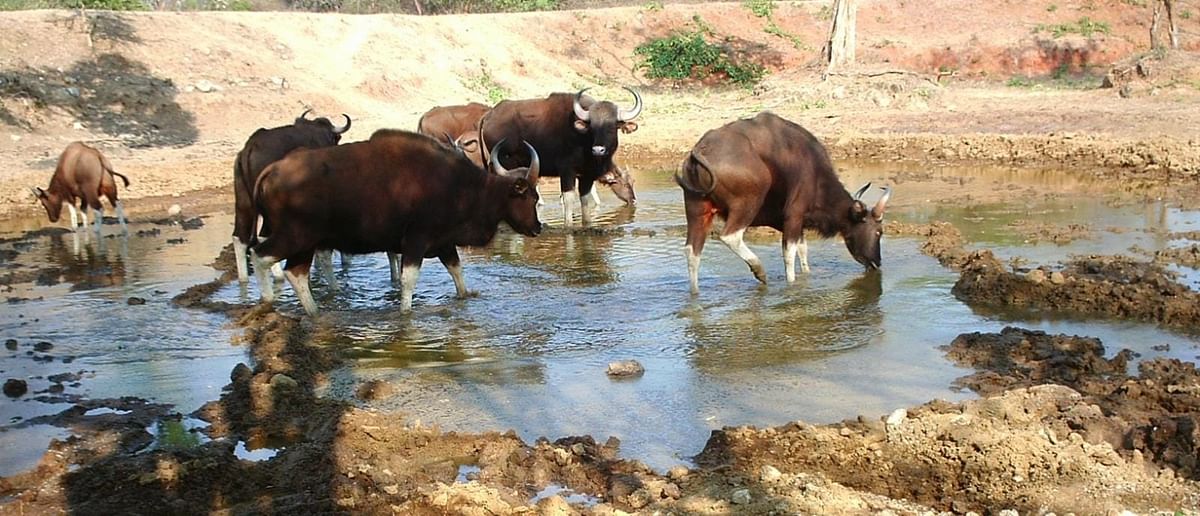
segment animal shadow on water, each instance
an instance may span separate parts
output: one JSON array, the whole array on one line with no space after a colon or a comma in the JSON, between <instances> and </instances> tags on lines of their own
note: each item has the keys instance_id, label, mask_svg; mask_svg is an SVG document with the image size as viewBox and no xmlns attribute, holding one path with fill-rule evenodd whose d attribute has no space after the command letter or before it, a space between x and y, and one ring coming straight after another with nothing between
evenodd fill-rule
<instances>
[{"instance_id":1,"label":"animal shadow on water","mask_svg":"<svg viewBox=\"0 0 1200 516\"><path fill-rule=\"evenodd\" d=\"M177 103L178 90L171 80L157 77L143 64L115 53L104 53L76 62L68 69L22 67L0 71L0 97L31 99L37 111L53 108L60 109L75 117L87 128L118 138L131 147L154 147L187 145L197 141L198 135L194 116ZM0 107L0 122L27 128L33 127L26 118L33 119L37 113L17 113Z\"/></svg>"},{"instance_id":2,"label":"animal shadow on water","mask_svg":"<svg viewBox=\"0 0 1200 516\"><path fill-rule=\"evenodd\" d=\"M128 254L127 237L121 236L117 252L111 255L105 238L97 238L85 229L71 234L54 234L50 236L45 263L55 265L46 271L57 272L58 279L54 282L69 282L71 291L91 290L97 288L122 285L126 283L128 271L127 262Z\"/></svg>"}]
</instances>

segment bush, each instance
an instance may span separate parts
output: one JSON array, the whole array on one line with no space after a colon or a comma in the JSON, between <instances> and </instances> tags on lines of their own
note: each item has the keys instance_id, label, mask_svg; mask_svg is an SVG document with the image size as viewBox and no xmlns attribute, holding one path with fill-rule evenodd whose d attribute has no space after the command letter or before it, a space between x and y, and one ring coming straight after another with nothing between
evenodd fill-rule
<instances>
[{"instance_id":1,"label":"bush","mask_svg":"<svg viewBox=\"0 0 1200 516\"><path fill-rule=\"evenodd\" d=\"M650 40L637 47L633 53L641 58L637 67L646 70L647 77L681 80L690 78L703 79L715 74L725 74L732 82L745 86L753 85L762 79L766 72L765 68L753 62L742 63L736 61L721 47L706 40L703 31L677 32L668 36Z\"/></svg>"},{"instance_id":2,"label":"bush","mask_svg":"<svg viewBox=\"0 0 1200 516\"><path fill-rule=\"evenodd\" d=\"M1045 32L1050 32L1053 38L1058 38L1068 34L1078 34L1085 37L1089 37L1096 33L1111 34L1111 27L1107 22L1091 20L1090 18L1085 16L1072 23L1054 24L1048 25L1044 24L1040 24L1035 27L1034 33Z\"/></svg>"},{"instance_id":3,"label":"bush","mask_svg":"<svg viewBox=\"0 0 1200 516\"><path fill-rule=\"evenodd\" d=\"M63 7L99 10L129 11L130 10L144 10L148 9L148 5L141 0L62 0L60 3Z\"/></svg>"},{"instance_id":4,"label":"bush","mask_svg":"<svg viewBox=\"0 0 1200 516\"><path fill-rule=\"evenodd\" d=\"M744 0L744 4L756 17L770 17L773 11L774 5L773 0Z\"/></svg>"}]
</instances>

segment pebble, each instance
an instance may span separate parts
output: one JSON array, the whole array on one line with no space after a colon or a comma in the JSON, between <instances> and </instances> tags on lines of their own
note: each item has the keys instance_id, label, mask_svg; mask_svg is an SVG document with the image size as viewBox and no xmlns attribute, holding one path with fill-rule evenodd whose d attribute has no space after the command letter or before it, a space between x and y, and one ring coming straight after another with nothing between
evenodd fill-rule
<instances>
[{"instance_id":1,"label":"pebble","mask_svg":"<svg viewBox=\"0 0 1200 516\"><path fill-rule=\"evenodd\" d=\"M216 91L220 91L220 88L212 83L206 80L202 80L195 83L195 89L203 93L207 93Z\"/></svg>"},{"instance_id":2,"label":"pebble","mask_svg":"<svg viewBox=\"0 0 1200 516\"><path fill-rule=\"evenodd\" d=\"M642 375L645 371L643 366L635 360L620 361L612 362L608 365L607 374L614 377L629 377Z\"/></svg>"},{"instance_id":3,"label":"pebble","mask_svg":"<svg viewBox=\"0 0 1200 516\"><path fill-rule=\"evenodd\" d=\"M892 412L887 418L886 423L889 428L898 428L907 417L907 413L906 409L900 408Z\"/></svg>"},{"instance_id":4,"label":"pebble","mask_svg":"<svg viewBox=\"0 0 1200 516\"><path fill-rule=\"evenodd\" d=\"M53 348L53 344L49 342L45 341L41 341L34 345L34 351L39 352L47 352Z\"/></svg>"},{"instance_id":5,"label":"pebble","mask_svg":"<svg viewBox=\"0 0 1200 516\"><path fill-rule=\"evenodd\" d=\"M773 482L778 481L782 477L782 473L776 468L770 465L764 465L760 470L760 479L764 482Z\"/></svg>"},{"instance_id":6,"label":"pebble","mask_svg":"<svg viewBox=\"0 0 1200 516\"><path fill-rule=\"evenodd\" d=\"M1026 279L1036 284L1039 284L1045 281L1046 277L1045 271L1041 269L1034 269L1026 273Z\"/></svg>"},{"instance_id":7,"label":"pebble","mask_svg":"<svg viewBox=\"0 0 1200 516\"><path fill-rule=\"evenodd\" d=\"M5 342L6 349L11 350L16 350L18 346L18 341L15 339L7 339Z\"/></svg>"},{"instance_id":8,"label":"pebble","mask_svg":"<svg viewBox=\"0 0 1200 516\"><path fill-rule=\"evenodd\" d=\"M134 296L127 299L127 305L144 305L147 301L143 298Z\"/></svg>"},{"instance_id":9,"label":"pebble","mask_svg":"<svg viewBox=\"0 0 1200 516\"><path fill-rule=\"evenodd\" d=\"M751 503L751 497L750 493L748 489L738 489L733 492L731 498L731 502L736 505L745 505Z\"/></svg>"},{"instance_id":10,"label":"pebble","mask_svg":"<svg viewBox=\"0 0 1200 516\"><path fill-rule=\"evenodd\" d=\"M181 206L178 204L173 204L168 208L167 212L169 216L175 216L180 214L182 210Z\"/></svg>"},{"instance_id":11,"label":"pebble","mask_svg":"<svg viewBox=\"0 0 1200 516\"><path fill-rule=\"evenodd\" d=\"M1061 285L1065 283L1066 279L1064 275L1060 271L1055 271L1050 274L1049 278L1051 283L1055 285Z\"/></svg>"},{"instance_id":12,"label":"pebble","mask_svg":"<svg viewBox=\"0 0 1200 516\"><path fill-rule=\"evenodd\" d=\"M293 389L298 387L298 382L285 374L280 373L273 376L269 383L272 388L281 389Z\"/></svg>"},{"instance_id":13,"label":"pebble","mask_svg":"<svg viewBox=\"0 0 1200 516\"><path fill-rule=\"evenodd\" d=\"M24 395L28 390L27 384L24 380L16 379L7 379L3 386L3 391L5 395L13 398L17 398Z\"/></svg>"},{"instance_id":14,"label":"pebble","mask_svg":"<svg viewBox=\"0 0 1200 516\"><path fill-rule=\"evenodd\" d=\"M239 383L248 382L253 375L252 370L244 363L238 363L231 372L230 378L233 383Z\"/></svg>"},{"instance_id":15,"label":"pebble","mask_svg":"<svg viewBox=\"0 0 1200 516\"><path fill-rule=\"evenodd\" d=\"M689 472L688 468L684 466L673 466L668 472L668 476L671 480L678 481L683 479L688 476Z\"/></svg>"}]
</instances>

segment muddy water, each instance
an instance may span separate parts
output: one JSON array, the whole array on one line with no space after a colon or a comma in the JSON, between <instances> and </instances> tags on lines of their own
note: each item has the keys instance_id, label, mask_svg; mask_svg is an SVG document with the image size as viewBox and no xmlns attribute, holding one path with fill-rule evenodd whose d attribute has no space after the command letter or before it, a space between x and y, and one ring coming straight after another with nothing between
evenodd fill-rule
<instances>
[{"instance_id":1,"label":"muddy water","mask_svg":"<svg viewBox=\"0 0 1200 516\"><path fill-rule=\"evenodd\" d=\"M679 191L666 172L637 174L639 199L636 209L620 208L609 193L597 231L566 232L552 228L536 240L502 233L491 248L469 251L464 257L467 282L480 296L458 301L448 275L436 260L427 261L418 283L414 313L401 316L383 255L352 257L335 272L342 289L334 294L317 278L314 289L323 310L315 324L332 329L329 343L353 360L333 374L325 395L350 399L360 383L377 378L393 385L393 395L365 403L380 409L403 411L420 422L457 430L514 429L525 439L582 434L621 438L623 454L664 469L700 451L710 431L728 425L775 425L798 419L818 423L860 415L872 417L935 398L966 398L948 387L964 371L950 365L939 348L964 331L997 331L1008 324L1102 338L1111 352L1127 346L1147 357L1166 355L1195 361L1199 339L1139 323L1045 318L1016 313L976 313L949 294L957 275L918 252L919 240L885 237L883 273L865 275L837 240L810 242L812 273L786 286L777 236L767 231L749 242L768 267L771 285L759 287L744 264L717 240L711 240L703 255L700 296L689 295L682 245L685 225ZM68 435L70 430L24 423L34 416L61 411L71 397L102 398L130 395L173 404L184 413L215 397L245 350L232 345L225 317L171 307L169 299L187 286L211 279L215 273L205 266L228 240L231 217L216 214L193 232L164 226L160 235L85 243L76 255L70 234L0 244L17 252L5 265L56 272L14 282L9 297L30 298L5 305L0 320L0 339L17 338L20 347L1 356L2 377L30 378L30 395L0 403L0 452L7 471L29 466L50 437ZM1150 197L1106 195L1112 186L1054 173L925 168L860 164L847 167L842 178L853 187L868 179L897 186L889 217L910 223L944 219L962 228L973 246L1044 263L1078 253L1129 253L1132 246L1150 251L1180 244L1162 232L1200 230L1200 215L1167 207ZM1032 241L1020 222L1088 225L1088 237L1064 245ZM639 359L647 371L639 378L612 381L604 372L609 361ZM84 371L78 386L66 385L66 398L32 394L50 387L49 374ZM215 294L218 301L251 301L258 293L231 283ZM542 186L548 202L543 219L556 227L561 212L551 186ZM278 309L298 316L301 311L288 287ZM26 354L40 340L55 344L48 353ZM144 305L128 306L131 295L147 299Z\"/></svg>"},{"instance_id":2,"label":"muddy water","mask_svg":"<svg viewBox=\"0 0 1200 516\"><path fill-rule=\"evenodd\" d=\"M98 240L89 232L45 231L51 233L1 243L0 279L12 273L0 288L7 301L0 309L0 340L16 339L18 348L0 352L0 379L16 378L27 380L29 393L15 400L5 397L0 405L0 475L12 474L37 462L50 438L70 435L70 429L28 422L35 417L59 413L79 400L136 396L174 405L177 411L188 412L219 395L232 367L246 358L244 350L230 344L233 333L223 315L178 309L169 300L187 287L217 275L207 265L227 242L231 217L219 215L204 219L205 227L187 232L177 225L131 224L131 235L119 238L116 225L103 227L106 237ZM145 299L144 305L130 305L130 298Z\"/></svg>"},{"instance_id":3,"label":"muddy water","mask_svg":"<svg viewBox=\"0 0 1200 516\"><path fill-rule=\"evenodd\" d=\"M552 230L535 239L502 234L491 249L473 251L465 258L467 281L481 296L464 301L455 299L448 275L436 260L427 260L419 280L414 314L405 317L394 312L396 300L383 256L356 256L336 273L342 289L336 296L317 286L324 311L317 323L336 329L332 343L354 360L335 374L326 395L352 399L357 385L376 378L393 384L395 395L366 403L450 430L515 429L525 439L581 434L620 437L624 454L661 468L684 462L701 448L711 430L727 425L775 425L798 419L822 423L860 415L875 416L935 398L958 399L968 395L949 390L951 381L965 373L947 363L940 348L965 331L996 331L1013 322L1047 331L1098 336L1113 350L1128 346L1146 357L1165 355L1193 360L1200 351L1196 339L1138 323L1048 319L1020 314L976 313L949 294L957 275L920 253L916 239L886 238L884 272L866 276L836 239L810 243L813 271L794 285L785 285L777 235L765 233L750 244L769 270L771 285L759 288L745 265L718 241L711 240L703 255L700 296L690 297L682 248L684 223L678 187L663 172L639 175L637 210L618 207L610 195L600 230L570 233ZM861 165L843 174L853 186L867 179L899 182L893 216L904 221L946 220L963 227L973 246L995 249L1001 255L1054 261L1076 253L1127 253L1131 246L1154 250L1174 243L1148 229L1191 230L1200 217L1136 197L1102 196L1108 184L1062 180L1061 175L985 170L931 170ZM1089 225L1091 237L1066 244L1032 243L1017 221ZM609 361L638 359L647 369L641 378L614 381L604 374ZM561 212L551 188L542 186L549 202L542 218L557 226ZM282 309L300 313L288 291ZM240 293L232 286L218 295L234 301ZM945 202L967 191L961 202Z\"/></svg>"}]
</instances>

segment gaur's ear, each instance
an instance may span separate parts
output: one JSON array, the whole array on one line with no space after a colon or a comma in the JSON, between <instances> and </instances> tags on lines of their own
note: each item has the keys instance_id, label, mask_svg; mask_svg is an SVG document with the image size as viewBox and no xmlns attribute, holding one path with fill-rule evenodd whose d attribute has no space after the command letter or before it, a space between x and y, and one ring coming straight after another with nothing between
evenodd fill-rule
<instances>
[{"instance_id":1,"label":"gaur's ear","mask_svg":"<svg viewBox=\"0 0 1200 516\"><path fill-rule=\"evenodd\" d=\"M470 151L474 151L474 149L478 147L478 139L471 139L469 140L459 142L461 146L464 150Z\"/></svg>"},{"instance_id":2,"label":"gaur's ear","mask_svg":"<svg viewBox=\"0 0 1200 516\"><path fill-rule=\"evenodd\" d=\"M620 126L621 131L627 134L636 131L639 127L637 123L631 121L629 122L622 122Z\"/></svg>"},{"instance_id":3,"label":"gaur's ear","mask_svg":"<svg viewBox=\"0 0 1200 516\"><path fill-rule=\"evenodd\" d=\"M575 120L574 127L577 132L584 133L588 132L589 126L588 122L581 120Z\"/></svg>"},{"instance_id":4,"label":"gaur's ear","mask_svg":"<svg viewBox=\"0 0 1200 516\"><path fill-rule=\"evenodd\" d=\"M523 196L527 192L530 187L529 183L526 179L522 178L518 178L514 183L510 195L513 197L518 197Z\"/></svg>"},{"instance_id":5,"label":"gaur's ear","mask_svg":"<svg viewBox=\"0 0 1200 516\"><path fill-rule=\"evenodd\" d=\"M864 203L855 200L850 209L850 217L853 222L858 223L863 221L869 213Z\"/></svg>"}]
</instances>

